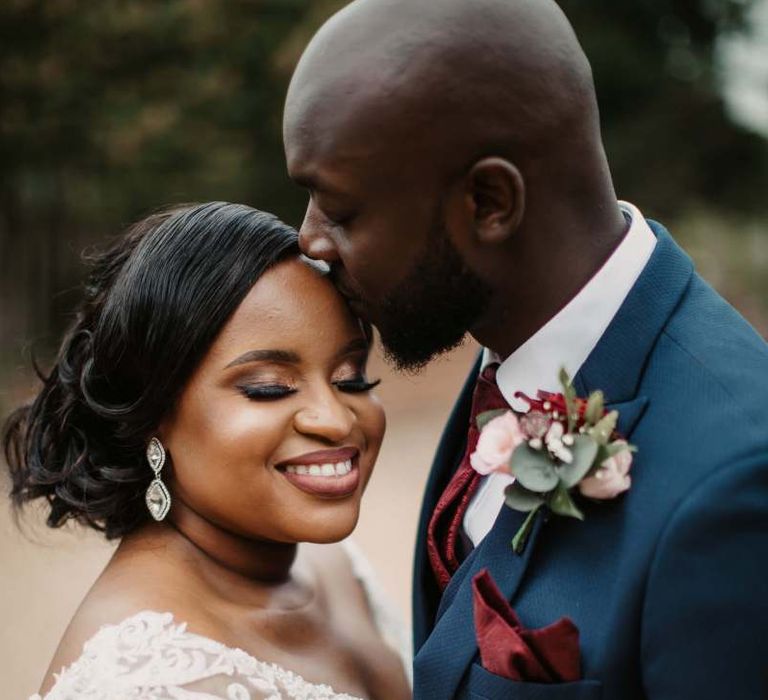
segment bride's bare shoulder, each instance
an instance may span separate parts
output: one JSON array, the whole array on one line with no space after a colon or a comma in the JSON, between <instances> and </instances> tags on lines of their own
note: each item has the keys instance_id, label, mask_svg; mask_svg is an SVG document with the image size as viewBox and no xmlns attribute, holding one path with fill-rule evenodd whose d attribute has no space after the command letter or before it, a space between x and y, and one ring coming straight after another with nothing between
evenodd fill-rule
<instances>
[{"instance_id":1,"label":"bride's bare shoulder","mask_svg":"<svg viewBox=\"0 0 768 700\"><path fill-rule=\"evenodd\" d=\"M83 655L85 645L105 627L119 625L143 612L173 613L174 619L188 621L191 616L198 633L214 636L218 633L218 625L205 606L199 605L199 597L189 583L174 575L169 575L165 572L149 570L141 560L135 560L130 568L111 562L82 601L66 628L47 670L40 691L42 697L52 689L58 674L78 660Z\"/></svg>"}]
</instances>

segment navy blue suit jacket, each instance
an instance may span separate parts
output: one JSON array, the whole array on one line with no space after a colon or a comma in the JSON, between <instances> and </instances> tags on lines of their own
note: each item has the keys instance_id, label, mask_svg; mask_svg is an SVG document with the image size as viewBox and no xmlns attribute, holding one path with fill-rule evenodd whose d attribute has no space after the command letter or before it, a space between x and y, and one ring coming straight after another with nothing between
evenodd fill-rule
<instances>
[{"instance_id":1,"label":"navy blue suit jacket","mask_svg":"<svg viewBox=\"0 0 768 700\"><path fill-rule=\"evenodd\" d=\"M768 698L768 347L747 322L696 274L691 261L660 225L649 222L659 241L650 260L614 320L574 380L579 396L601 388L612 406L620 410L619 430L637 445L630 491L614 501L584 505L586 521L539 516L524 553L517 556L509 544L524 516L504 507L489 534L464 562L442 597L435 585L426 555L426 524L437 499L457 467L464 448L475 367L454 410L439 447L427 487L418 533L414 577L415 700L441 700L452 698L530 700L753 700ZM474 632L470 579L486 567L527 627L543 627L566 615L579 627L584 681L555 685L515 682L488 673L480 666Z\"/></svg>"}]
</instances>

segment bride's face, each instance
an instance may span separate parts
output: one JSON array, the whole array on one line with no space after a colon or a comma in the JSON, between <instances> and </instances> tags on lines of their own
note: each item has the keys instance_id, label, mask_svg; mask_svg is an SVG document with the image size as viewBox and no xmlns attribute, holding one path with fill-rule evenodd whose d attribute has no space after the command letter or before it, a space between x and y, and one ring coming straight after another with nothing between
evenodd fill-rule
<instances>
[{"instance_id":1,"label":"bride's face","mask_svg":"<svg viewBox=\"0 0 768 700\"><path fill-rule=\"evenodd\" d=\"M382 408L371 392L366 373L368 344L360 326L332 285L316 271L297 259L278 264L259 279L225 326L185 388L173 413L159 431L173 465L169 484L175 507L193 510L196 515L225 530L249 538L282 542L331 542L347 536L356 524L362 494L370 476L386 428Z\"/></svg>"}]
</instances>

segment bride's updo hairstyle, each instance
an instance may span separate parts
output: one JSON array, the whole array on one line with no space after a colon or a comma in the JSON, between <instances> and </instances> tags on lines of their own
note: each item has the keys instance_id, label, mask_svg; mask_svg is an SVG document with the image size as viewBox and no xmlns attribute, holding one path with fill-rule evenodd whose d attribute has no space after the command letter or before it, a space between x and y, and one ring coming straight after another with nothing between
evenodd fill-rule
<instances>
[{"instance_id":1,"label":"bride's updo hairstyle","mask_svg":"<svg viewBox=\"0 0 768 700\"><path fill-rule=\"evenodd\" d=\"M91 258L92 271L75 318L64 338L55 363L33 403L15 410L4 426L3 444L12 479L11 497L17 508L36 498L46 498L50 506L47 525L57 528L71 518L104 532L108 538L119 538L150 519L143 495L154 475L144 459L147 441L176 400L217 335L260 276L278 262L298 253L297 232L271 215L243 205L217 202L179 207L149 216L126 231L109 249Z\"/></svg>"}]
</instances>

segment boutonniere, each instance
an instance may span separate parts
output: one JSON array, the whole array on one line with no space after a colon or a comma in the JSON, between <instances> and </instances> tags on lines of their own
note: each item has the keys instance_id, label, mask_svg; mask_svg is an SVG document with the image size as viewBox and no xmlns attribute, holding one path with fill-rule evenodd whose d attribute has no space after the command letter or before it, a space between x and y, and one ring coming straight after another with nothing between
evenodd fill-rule
<instances>
[{"instance_id":1,"label":"boutonniere","mask_svg":"<svg viewBox=\"0 0 768 700\"><path fill-rule=\"evenodd\" d=\"M629 488L631 484L629 473L635 448L616 432L618 411L606 411L602 391L595 391L587 399L577 397L568 373L562 368L559 377L563 393L538 392L535 399L518 392L515 397L524 399L530 407L521 417L510 410L496 410L480 414L477 419L480 434L477 446L470 458L472 467L481 474L499 472L510 473L516 480L505 489L505 503L509 508L529 514L511 542L516 553L523 550L538 510L545 508L557 515L584 520L584 515L574 500L575 491L588 499L605 500L614 498Z\"/></svg>"}]
</instances>

